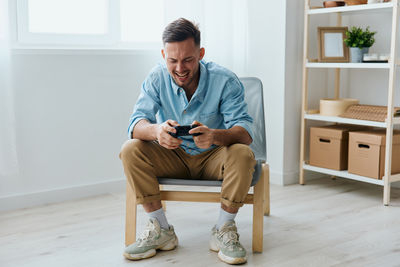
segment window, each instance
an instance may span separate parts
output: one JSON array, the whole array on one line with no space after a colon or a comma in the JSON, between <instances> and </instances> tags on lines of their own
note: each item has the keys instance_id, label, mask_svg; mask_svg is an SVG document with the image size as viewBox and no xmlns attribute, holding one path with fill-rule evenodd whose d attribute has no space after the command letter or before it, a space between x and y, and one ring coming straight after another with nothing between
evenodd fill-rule
<instances>
[{"instance_id":1,"label":"window","mask_svg":"<svg viewBox=\"0 0 400 267\"><path fill-rule=\"evenodd\" d=\"M139 1L133 0L121 0L120 4L121 30L121 40L127 42L136 42L140 43L147 42L160 42L162 33L164 26L164 0L143 0Z\"/></svg>"},{"instance_id":2,"label":"window","mask_svg":"<svg viewBox=\"0 0 400 267\"><path fill-rule=\"evenodd\" d=\"M148 48L159 47L161 43L161 34L164 27L164 0L58 0L17 0L16 16L17 20L17 44L22 45L49 46L96 46L119 47L143 47Z\"/></svg>"},{"instance_id":3,"label":"window","mask_svg":"<svg viewBox=\"0 0 400 267\"><path fill-rule=\"evenodd\" d=\"M108 21L107 7L108 1L106 0L70 0L66 1L62 0L28 0L28 20L29 32L34 33L76 34L106 34ZM87 18L90 13L90 19Z\"/></svg>"}]
</instances>

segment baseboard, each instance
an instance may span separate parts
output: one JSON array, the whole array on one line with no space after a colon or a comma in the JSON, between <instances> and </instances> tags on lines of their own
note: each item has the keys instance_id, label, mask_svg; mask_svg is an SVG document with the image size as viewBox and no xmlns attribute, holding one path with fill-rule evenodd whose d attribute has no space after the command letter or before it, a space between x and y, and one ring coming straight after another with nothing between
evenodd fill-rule
<instances>
[{"instance_id":1,"label":"baseboard","mask_svg":"<svg viewBox=\"0 0 400 267\"><path fill-rule=\"evenodd\" d=\"M119 193L124 192L126 184L125 178L119 178L98 183L75 186L44 191L0 197L0 212L13 210L48 204L55 203L93 196L110 193Z\"/></svg>"},{"instance_id":2,"label":"baseboard","mask_svg":"<svg viewBox=\"0 0 400 267\"><path fill-rule=\"evenodd\" d=\"M282 186L286 185L295 184L299 183L299 171L283 173L279 172L270 171L270 182L271 184L282 185ZM306 181L309 180L318 179L327 175L319 173L305 170L304 176L305 176Z\"/></svg>"}]
</instances>

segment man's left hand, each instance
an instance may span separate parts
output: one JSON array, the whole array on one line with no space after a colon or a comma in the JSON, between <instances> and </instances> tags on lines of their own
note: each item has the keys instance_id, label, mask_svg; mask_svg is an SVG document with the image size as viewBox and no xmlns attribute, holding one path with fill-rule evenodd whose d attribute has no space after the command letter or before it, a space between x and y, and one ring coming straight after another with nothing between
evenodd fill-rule
<instances>
[{"instance_id":1,"label":"man's left hand","mask_svg":"<svg viewBox=\"0 0 400 267\"><path fill-rule=\"evenodd\" d=\"M207 126L195 120L192 124L200 125L199 126L189 131L189 134L201 133L201 135L195 136L193 136L196 146L202 149L206 149L210 147L214 142L214 133L213 129L208 128Z\"/></svg>"}]
</instances>

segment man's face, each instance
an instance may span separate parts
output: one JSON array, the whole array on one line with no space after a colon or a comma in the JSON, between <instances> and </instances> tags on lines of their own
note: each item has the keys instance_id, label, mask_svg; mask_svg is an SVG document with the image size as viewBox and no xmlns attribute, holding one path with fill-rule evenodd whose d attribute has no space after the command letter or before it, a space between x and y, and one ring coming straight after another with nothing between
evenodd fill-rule
<instances>
[{"instance_id":1,"label":"man's face","mask_svg":"<svg viewBox=\"0 0 400 267\"><path fill-rule=\"evenodd\" d=\"M204 48L200 48L199 46L196 46L193 38L190 38L180 42L176 42L166 43L164 48L162 51L163 58L165 59L168 70L177 85L185 89L194 89L197 87L199 66L199 60L203 59L204 53Z\"/></svg>"}]
</instances>

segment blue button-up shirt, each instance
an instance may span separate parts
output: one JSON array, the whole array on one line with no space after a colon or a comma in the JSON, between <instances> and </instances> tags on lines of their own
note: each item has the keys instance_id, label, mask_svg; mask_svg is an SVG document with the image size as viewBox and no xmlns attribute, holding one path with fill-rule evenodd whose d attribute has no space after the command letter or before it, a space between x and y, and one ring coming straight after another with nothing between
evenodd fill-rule
<instances>
[{"instance_id":1,"label":"blue button-up shirt","mask_svg":"<svg viewBox=\"0 0 400 267\"><path fill-rule=\"evenodd\" d=\"M198 87L189 102L183 89L178 86L170 75L165 64L161 63L153 69L142 84L141 92L131 116L128 132L130 138L134 127L140 120L145 119L152 123L161 123L169 119L175 120L181 125L189 125L196 120L213 129L228 129L234 126L240 126L247 130L250 136L253 137L251 130L252 119L247 112L247 105L244 100L244 89L242 84L236 75L227 69L211 62L200 61L200 77ZM214 145L207 149L201 149L196 146L191 136L178 137L183 140L181 147L188 153L192 155L199 154L215 147Z\"/></svg>"}]
</instances>

